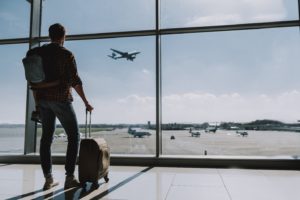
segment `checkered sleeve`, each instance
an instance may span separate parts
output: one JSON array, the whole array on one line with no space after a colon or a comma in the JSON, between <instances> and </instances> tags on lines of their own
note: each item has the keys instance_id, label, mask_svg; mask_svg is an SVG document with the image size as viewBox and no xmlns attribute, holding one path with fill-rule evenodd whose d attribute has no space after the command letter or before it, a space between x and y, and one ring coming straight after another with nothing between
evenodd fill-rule
<instances>
[{"instance_id":1,"label":"checkered sleeve","mask_svg":"<svg viewBox=\"0 0 300 200\"><path fill-rule=\"evenodd\" d=\"M70 59L70 64L68 70L69 68L69 79L68 81L72 87L75 87L77 85L82 85L82 83L81 79L78 74L76 62L74 55L72 55Z\"/></svg>"}]
</instances>

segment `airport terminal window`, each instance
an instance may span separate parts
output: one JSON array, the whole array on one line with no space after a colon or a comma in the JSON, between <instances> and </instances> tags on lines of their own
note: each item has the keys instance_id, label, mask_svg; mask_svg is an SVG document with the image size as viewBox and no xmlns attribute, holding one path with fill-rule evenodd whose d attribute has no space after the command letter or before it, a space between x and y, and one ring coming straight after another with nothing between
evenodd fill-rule
<instances>
[{"instance_id":1,"label":"airport terminal window","mask_svg":"<svg viewBox=\"0 0 300 200\"><path fill-rule=\"evenodd\" d=\"M300 52L299 41L299 28L294 20L299 20L298 0L239 1L235 0L216 1L192 0L183 1L175 0L160 0L160 28L177 28L275 22L281 21L286 28L281 28L218 32L161 35L162 103L162 139L162 155L189 155L270 156L298 156L300 149L300 124L298 115L300 98L300 82L298 78L297 58ZM91 0L87 2L80 0L42 0L41 27L31 26L38 31L40 27L42 36L47 36L49 25L59 22L66 27L68 35L74 34L75 41L66 41L65 46L75 53L80 75L83 80L87 95L95 107L92 117L92 136L102 136L108 141L113 155L123 154L155 155L156 151L156 47L155 36L88 40L84 34L105 33L123 31L155 30L156 1L103 1ZM24 132L26 96L26 84L21 60L28 48L28 44L17 44L21 41L13 39L29 37L31 0L2 0L0 4L0 25L5 28L0 30L0 52L2 56L0 62L0 78L2 95L0 105L0 132L1 136L0 153L24 153ZM64 153L66 149L66 135L57 121L58 125L55 133L53 153ZM82 136L84 132L85 112L83 104L75 93L74 106L77 114ZM130 52L135 50L140 52L133 61L122 59L115 59L120 55L118 51ZM38 126L37 135L37 153L42 129ZM193 28L186 31L200 31ZM38 12L32 16L38 18Z\"/></svg>"},{"instance_id":2,"label":"airport terminal window","mask_svg":"<svg viewBox=\"0 0 300 200\"><path fill-rule=\"evenodd\" d=\"M203 26L225 25L249 23L268 22L278 21L295 20L299 20L298 7L298 0L263 0L265 1L257 0L248 1L232 0L214 0L210 1L204 0L188 0L184 1L180 0L161 0L161 22L162 28L188 27Z\"/></svg>"},{"instance_id":3,"label":"airport terminal window","mask_svg":"<svg viewBox=\"0 0 300 200\"><path fill-rule=\"evenodd\" d=\"M0 3L0 27L1 25L0 34L0 39L17 38L29 37L30 9L30 4L28 1L24 0L1 0Z\"/></svg>"},{"instance_id":4,"label":"airport terminal window","mask_svg":"<svg viewBox=\"0 0 300 200\"><path fill-rule=\"evenodd\" d=\"M0 45L0 52L1 56L0 65L0 92L1 90L0 107L1 110L0 115L0 154L15 153L19 154L23 153L24 149L25 118L26 102L26 82L23 68L21 60L24 56L28 48L28 44L18 44L16 45Z\"/></svg>"},{"instance_id":5,"label":"airport terminal window","mask_svg":"<svg viewBox=\"0 0 300 200\"><path fill-rule=\"evenodd\" d=\"M105 138L110 146L112 154L132 154L155 155L155 140L156 136L155 127L155 71L155 37L136 37L134 38L106 39L96 40L72 41L66 42L65 46L73 52L76 58L79 73L82 79L86 94L90 102L95 108L92 114L92 137L100 136ZM74 92L74 107L77 114L82 136L84 136L85 110L84 105L80 99ZM66 146L63 128L58 126L55 138L53 151L60 153L65 151ZM141 52L136 55L132 54L132 61L125 58L116 59L121 56L116 52L114 52L110 49L126 52Z\"/></svg>"},{"instance_id":6,"label":"airport terminal window","mask_svg":"<svg viewBox=\"0 0 300 200\"><path fill-rule=\"evenodd\" d=\"M47 0L43 2L42 31L42 35L48 35L48 28L51 24L59 22L63 24L67 29L68 34L77 34L96 33L118 31L147 30L155 28L155 0L141 0L119 1L113 0L107 1L91 0L87 2L80 0Z\"/></svg>"},{"instance_id":7,"label":"airport terminal window","mask_svg":"<svg viewBox=\"0 0 300 200\"><path fill-rule=\"evenodd\" d=\"M207 33L202 33L162 36L162 131L163 155L219 155L242 156L291 156L300 154L300 126L299 119L300 99L299 58L300 48L299 28L285 28Z\"/></svg>"}]
</instances>

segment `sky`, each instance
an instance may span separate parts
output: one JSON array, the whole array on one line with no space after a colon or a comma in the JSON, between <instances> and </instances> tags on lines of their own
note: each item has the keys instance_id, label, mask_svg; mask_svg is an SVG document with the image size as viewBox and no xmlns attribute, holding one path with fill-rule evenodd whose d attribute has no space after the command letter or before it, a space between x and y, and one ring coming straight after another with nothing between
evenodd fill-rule
<instances>
[{"instance_id":1,"label":"sky","mask_svg":"<svg viewBox=\"0 0 300 200\"><path fill-rule=\"evenodd\" d=\"M259 119L272 119L287 122L295 122L300 119L300 80L298 76L300 71L298 58L300 50L299 28L287 28L176 35L162 36L162 115L163 123L194 123L232 121L237 122L247 122ZM64 46L73 52L76 58L79 73L83 81L87 96L95 110L92 117L94 123L155 123L155 36L81 41L67 41ZM43 0L42 35L46 36L49 25L59 22L65 26L68 34L80 34L104 32L154 29L155 25L155 1L88 0L72 0L71 4L65 0ZM228 0L224 1L208 0L190 0L186 1L174 0L161 1L161 27L165 28L214 25L292 20L298 20L297 0ZM24 73L21 62L28 48L27 43L18 45L0 45L0 89L3 95L0 101L0 123L24 123L26 94ZM26 1L13 0L9 1L0 1L0 25L9 28L0 30L0 39L15 37L28 37L30 7ZM141 51L134 62L110 59L107 55L111 54L110 47L123 51ZM77 113L79 123L84 123L84 105L75 94L74 106Z\"/></svg>"},{"instance_id":2,"label":"sky","mask_svg":"<svg viewBox=\"0 0 300 200\"><path fill-rule=\"evenodd\" d=\"M298 8L297 0L189 0L185 1L179 0L161 0L162 27L187 26L200 26L219 25L234 24L272 21L289 20L298 18L297 8Z\"/></svg>"}]
</instances>

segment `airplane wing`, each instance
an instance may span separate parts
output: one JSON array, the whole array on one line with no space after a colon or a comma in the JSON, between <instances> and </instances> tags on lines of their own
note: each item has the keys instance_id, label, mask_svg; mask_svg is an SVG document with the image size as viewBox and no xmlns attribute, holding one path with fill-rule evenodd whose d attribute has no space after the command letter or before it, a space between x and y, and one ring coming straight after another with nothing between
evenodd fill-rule
<instances>
[{"instance_id":1,"label":"airplane wing","mask_svg":"<svg viewBox=\"0 0 300 200\"><path fill-rule=\"evenodd\" d=\"M131 56L132 55L136 55L140 53L141 52L133 52L128 54Z\"/></svg>"},{"instance_id":2,"label":"airplane wing","mask_svg":"<svg viewBox=\"0 0 300 200\"><path fill-rule=\"evenodd\" d=\"M141 52L131 52L133 53L128 53L128 55L127 59L131 61L132 61L137 57L135 56Z\"/></svg>"},{"instance_id":3,"label":"airplane wing","mask_svg":"<svg viewBox=\"0 0 300 200\"><path fill-rule=\"evenodd\" d=\"M124 55L127 53L123 52L122 52L111 48L112 51L119 54L123 56Z\"/></svg>"}]
</instances>

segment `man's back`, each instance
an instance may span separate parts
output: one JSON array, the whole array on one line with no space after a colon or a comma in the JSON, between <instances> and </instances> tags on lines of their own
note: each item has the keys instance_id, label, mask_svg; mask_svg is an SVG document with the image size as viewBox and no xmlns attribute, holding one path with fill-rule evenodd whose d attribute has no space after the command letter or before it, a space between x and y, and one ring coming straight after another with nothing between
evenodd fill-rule
<instances>
[{"instance_id":1,"label":"man's back","mask_svg":"<svg viewBox=\"0 0 300 200\"><path fill-rule=\"evenodd\" d=\"M77 69L75 59L72 53L68 50L60 45L56 43L51 43L32 51L38 54L43 58L43 65L46 76L46 82L50 82L52 81L59 80L60 84L54 87L42 89L37 91L36 95L38 100L62 101L63 102L68 101L72 101L72 97L70 89L73 85L81 84L81 81L77 73Z\"/></svg>"},{"instance_id":2,"label":"man's back","mask_svg":"<svg viewBox=\"0 0 300 200\"><path fill-rule=\"evenodd\" d=\"M55 43L50 43L50 44L43 46L41 50L41 55L43 59L43 63L44 69L46 76L46 81L53 81L59 79L61 75L60 69L61 69L66 61L70 58L71 54L71 53L64 48L59 45Z\"/></svg>"}]
</instances>

